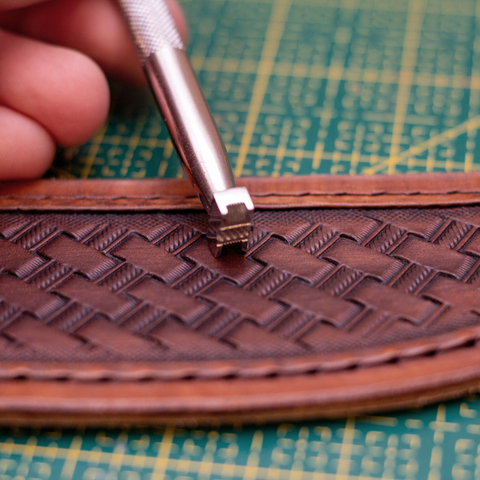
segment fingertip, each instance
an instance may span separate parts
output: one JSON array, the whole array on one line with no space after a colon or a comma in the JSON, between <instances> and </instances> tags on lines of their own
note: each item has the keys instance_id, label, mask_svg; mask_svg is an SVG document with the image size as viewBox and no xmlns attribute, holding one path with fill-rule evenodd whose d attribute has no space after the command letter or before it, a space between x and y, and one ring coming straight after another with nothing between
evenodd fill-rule
<instances>
[{"instance_id":1,"label":"fingertip","mask_svg":"<svg viewBox=\"0 0 480 480\"><path fill-rule=\"evenodd\" d=\"M50 0L25 10L17 30L26 35L54 44L62 45L82 52L90 57L103 68L107 75L119 78L135 84L144 82L144 78L138 57L119 7L114 0Z\"/></svg>"},{"instance_id":2,"label":"fingertip","mask_svg":"<svg viewBox=\"0 0 480 480\"><path fill-rule=\"evenodd\" d=\"M106 78L99 66L91 59L79 52L62 47L53 46L5 32L0 31L0 101L5 105L33 119L47 130L60 145L69 146L82 143L91 137L101 126L107 117L109 106L109 90Z\"/></svg>"},{"instance_id":3,"label":"fingertip","mask_svg":"<svg viewBox=\"0 0 480 480\"><path fill-rule=\"evenodd\" d=\"M0 138L0 180L12 180L37 178L43 175L49 167L55 155L55 144L53 139L43 127L27 117L6 107L0 106L0 130L2 134Z\"/></svg>"},{"instance_id":4,"label":"fingertip","mask_svg":"<svg viewBox=\"0 0 480 480\"><path fill-rule=\"evenodd\" d=\"M0 15L0 25L8 25L17 32L54 44L58 44L83 52L95 60L104 70L106 74L134 84L145 85L145 78L125 20L116 1L112 0L51 0L23 9L13 18L11 12ZM178 29L185 43L188 41L187 24L182 9L175 0L167 0L169 7Z\"/></svg>"},{"instance_id":5,"label":"fingertip","mask_svg":"<svg viewBox=\"0 0 480 480\"><path fill-rule=\"evenodd\" d=\"M73 146L87 141L99 130L106 120L108 114L110 102L110 94L107 80L101 68L92 60L84 54L74 51L67 50L64 54L64 59L60 61L61 65L55 73L56 78L52 78L52 83L57 83L61 93L57 94L55 104L51 106L51 112L49 120L49 124L59 145L64 146ZM43 113L48 116L48 111Z\"/></svg>"},{"instance_id":6,"label":"fingertip","mask_svg":"<svg viewBox=\"0 0 480 480\"><path fill-rule=\"evenodd\" d=\"M174 19L180 34L185 44L188 44L188 28L185 16L183 10L176 0L167 0L167 4Z\"/></svg>"}]
</instances>

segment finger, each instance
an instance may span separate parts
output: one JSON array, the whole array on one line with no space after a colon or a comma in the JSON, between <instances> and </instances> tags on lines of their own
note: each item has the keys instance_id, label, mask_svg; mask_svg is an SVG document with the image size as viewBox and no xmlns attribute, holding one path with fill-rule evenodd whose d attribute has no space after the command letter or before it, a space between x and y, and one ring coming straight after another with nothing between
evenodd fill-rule
<instances>
[{"instance_id":1,"label":"finger","mask_svg":"<svg viewBox=\"0 0 480 480\"><path fill-rule=\"evenodd\" d=\"M143 73L125 21L117 4L114 0L51 0L51 1L30 7L17 12L8 12L0 18L0 24L9 25L18 32L44 41L69 47L83 52L96 61L109 76L114 76L134 83L141 84L145 82ZM185 39L187 30L182 10L173 0L168 0L168 2L181 34Z\"/></svg>"},{"instance_id":2,"label":"finger","mask_svg":"<svg viewBox=\"0 0 480 480\"><path fill-rule=\"evenodd\" d=\"M36 3L40 2L45 0L0 0L0 10L7 9L15 9L20 8Z\"/></svg>"},{"instance_id":3,"label":"finger","mask_svg":"<svg viewBox=\"0 0 480 480\"><path fill-rule=\"evenodd\" d=\"M0 105L0 180L7 180L33 178L41 176L48 168L55 154L55 144L52 138L45 129L28 117Z\"/></svg>"},{"instance_id":4,"label":"finger","mask_svg":"<svg viewBox=\"0 0 480 480\"><path fill-rule=\"evenodd\" d=\"M185 44L188 44L188 28L185 16L183 10L177 2L176 0L166 0L167 4L175 22L181 36Z\"/></svg>"},{"instance_id":5,"label":"finger","mask_svg":"<svg viewBox=\"0 0 480 480\"><path fill-rule=\"evenodd\" d=\"M0 103L31 118L44 127L60 145L67 146L79 144L87 140L101 127L108 113L109 101L108 85L103 73L93 61L81 53L61 47L46 44L0 30Z\"/></svg>"}]
</instances>

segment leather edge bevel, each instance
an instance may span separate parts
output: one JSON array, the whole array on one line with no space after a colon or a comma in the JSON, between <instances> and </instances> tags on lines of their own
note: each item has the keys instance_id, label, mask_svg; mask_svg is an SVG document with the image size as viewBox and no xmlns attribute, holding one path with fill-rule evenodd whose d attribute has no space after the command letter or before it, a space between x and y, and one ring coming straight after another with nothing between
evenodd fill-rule
<instances>
[{"instance_id":1,"label":"leather edge bevel","mask_svg":"<svg viewBox=\"0 0 480 480\"><path fill-rule=\"evenodd\" d=\"M248 187L256 208L260 209L364 207L471 205L480 202L480 173L455 173L451 174L425 174L386 176L331 176L327 175L269 178L239 178L236 185ZM18 182L0 182L0 210L110 210L117 211L128 210L133 211L202 209L201 203L187 180L181 179L109 180L61 180L55 179Z\"/></svg>"}]
</instances>

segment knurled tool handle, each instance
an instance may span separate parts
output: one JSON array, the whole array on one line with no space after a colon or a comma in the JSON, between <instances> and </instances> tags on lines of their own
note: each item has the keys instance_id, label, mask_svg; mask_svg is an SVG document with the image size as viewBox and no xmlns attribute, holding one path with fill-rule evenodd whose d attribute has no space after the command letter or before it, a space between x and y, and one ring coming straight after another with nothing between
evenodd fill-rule
<instances>
[{"instance_id":1,"label":"knurled tool handle","mask_svg":"<svg viewBox=\"0 0 480 480\"><path fill-rule=\"evenodd\" d=\"M129 24L130 29L142 63L144 64L149 56L165 46L182 50L186 49L184 43L179 33L174 20L166 3L164 0L118 0L120 5Z\"/></svg>"},{"instance_id":2,"label":"knurled tool handle","mask_svg":"<svg viewBox=\"0 0 480 480\"><path fill-rule=\"evenodd\" d=\"M185 47L165 0L118 0L129 24L140 58L175 147L183 164L184 170L198 192L206 209L210 212L214 199L214 194L222 192L235 186L229 160L225 148L185 51Z\"/></svg>"}]
</instances>

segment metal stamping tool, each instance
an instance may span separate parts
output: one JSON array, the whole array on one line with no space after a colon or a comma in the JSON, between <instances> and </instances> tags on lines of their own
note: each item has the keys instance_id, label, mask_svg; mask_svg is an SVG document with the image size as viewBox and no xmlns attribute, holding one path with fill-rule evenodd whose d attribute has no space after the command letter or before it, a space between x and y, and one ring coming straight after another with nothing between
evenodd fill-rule
<instances>
[{"instance_id":1,"label":"metal stamping tool","mask_svg":"<svg viewBox=\"0 0 480 480\"><path fill-rule=\"evenodd\" d=\"M185 172L192 183L209 215L209 223L207 235L212 252L216 257L220 255L223 247L231 245L246 250L248 241L248 235L252 221L254 206L247 189L243 187L236 187L228 157L225 148L185 51L185 47L165 0L118 0L129 24L141 61L175 147L181 160Z\"/></svg>"}]
</instances>

